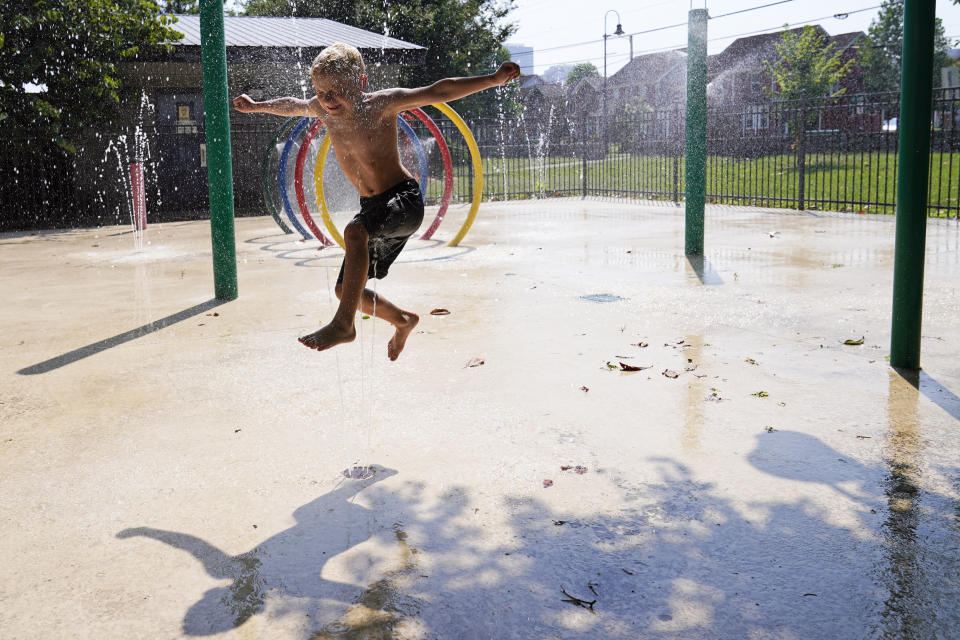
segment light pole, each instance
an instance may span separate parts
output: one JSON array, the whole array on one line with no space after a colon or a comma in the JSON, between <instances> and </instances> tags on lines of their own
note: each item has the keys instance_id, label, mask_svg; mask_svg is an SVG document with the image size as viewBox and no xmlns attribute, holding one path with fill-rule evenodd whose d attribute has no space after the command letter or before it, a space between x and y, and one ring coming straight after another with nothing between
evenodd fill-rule
<instances>
[{"instance_id":1,"label":"light pole","mask_svg":"<svg viewBox=\"0 0 960 640\"><path fill-rule=\"evenodd\" d=\"M607 127L607 39L609 36L607 33L607 19L610 13L615 13L617 16L617 24L615 32L611 35L618 36L626 35L620 23L621 19L617 11L611 9L606 12L604 18L604 33L603 37L604 47L604 66L602 106L603 110L603 141L604 145L603 152L603 157L605 158L608 150Z\"/></svg>"}]
</instances>

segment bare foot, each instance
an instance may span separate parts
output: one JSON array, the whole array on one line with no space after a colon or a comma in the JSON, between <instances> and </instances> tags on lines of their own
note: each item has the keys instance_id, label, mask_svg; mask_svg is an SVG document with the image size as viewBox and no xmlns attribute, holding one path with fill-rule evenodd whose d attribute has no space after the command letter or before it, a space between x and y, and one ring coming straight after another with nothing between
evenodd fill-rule
<instances>
[{"instance_id":1,"label":"bare foot","mask_svg":"<svg viewBox=\"0 0 960 640\"><path fill-rule=\"evenodd\" d=\"M299 342L308 347L320 351L325 350L342 343L354 341L356 333L355 328L344 329L331 323L312 333L298 338Z\"/></svg>"},{"instance_id":2,"label":"bare foot","mask_svg":"<svg viewBox=\"0 0 960 640\"><path fill-rule=\"evenodd\" d=\"M402 314L406 320L405 324L396 326L396 330L394 335L388 344L388 356L391 361L395 361L404 348L407 337L419 322L419 316L411 312L403 311Z\"/></svg>"}]
</instances>

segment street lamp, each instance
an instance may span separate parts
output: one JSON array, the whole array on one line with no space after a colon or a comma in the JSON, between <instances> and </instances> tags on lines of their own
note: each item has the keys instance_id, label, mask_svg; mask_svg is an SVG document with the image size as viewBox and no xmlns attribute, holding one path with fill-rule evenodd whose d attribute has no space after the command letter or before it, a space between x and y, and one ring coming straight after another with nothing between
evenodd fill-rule
<instances>
[{"instance_id":1,"label":"street lamp","mask_svg":"<svg viewBox=\"0 0 960 640\"><path fill-rule=\"evenodd\" d=\"M604 33L603 37L604 47L604 61L603 94L602 98L603 108L603 138L604 144L603 155L606 157L608 147L607 132L607 39L609 35L620 36L625 35L621 23L621 19L617 11L611 9L606 12L604 18ZM616 31L612 34L607 34L607 19L610 13L615 13L617 17Z\"/></svg>"}]
</instances>

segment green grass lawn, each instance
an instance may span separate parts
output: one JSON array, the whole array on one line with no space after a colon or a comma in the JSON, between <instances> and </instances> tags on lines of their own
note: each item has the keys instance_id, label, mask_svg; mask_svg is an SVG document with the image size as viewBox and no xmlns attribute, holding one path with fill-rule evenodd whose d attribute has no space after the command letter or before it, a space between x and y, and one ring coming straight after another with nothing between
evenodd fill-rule
<instances>
[{"instance_id":1,"label":"green grass lawn","mask_svg":"<svg viewBox=\"0 0 960 640\"><path fill-rule=\"evenodd\" d=\"M807 154L805 171L805 209L894 213L897 154L863 153L859 154ZM779 155L752 159L707 157L707 201L713 203L797 208L798 202L799 170L794 155ZM502 200L582 194L584 189L583 160L575 157L506 158L486 157L483 161L485 199ZM620 154L586 162L586 189L588 194L673 200L675 192L682 198L684 191L684 160L666 156L638 156ZM960 205L960 153L933 153L930 157L930 203L940 208L931 210L930 215L956 216ZM462 200L469 192L469 175L466 165L455 169L455 197ZM432 180L428 195L437 197L442 193L443 180Z\"/></svg>"}]
</instances>

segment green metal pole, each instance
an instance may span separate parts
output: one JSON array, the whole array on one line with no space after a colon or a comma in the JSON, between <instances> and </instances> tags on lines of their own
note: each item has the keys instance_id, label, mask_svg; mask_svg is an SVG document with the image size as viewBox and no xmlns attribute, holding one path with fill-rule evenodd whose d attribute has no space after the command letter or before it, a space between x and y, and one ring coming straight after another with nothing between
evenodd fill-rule
<instances>
[{"instance_id":1,"label":"green metal pole","mask_svg":"<svg viewBox=\"0 0 960 640\"><path fill-rule=\"evenodd\" d=\"M706 182L706 123L707 37L707 25L708 15L706 9L693 9L689 11L688 24L687 75L686 122L685 201L685 255L704 255L704 217Z\"/></svg>"},{"instance_id":2,"label":"green metal pole","mask_svg":"<svg viewBox=\"0 0 960 640\"><path fill-rule=\"evenodd\" d=\"M219 300L234 300L238 296L234 224L233 189L226 56L222 0L200 0L201 48L204 100L208 182L210 206L215 296Z\"/></svg>"},{"instance_id":3,"label":"green metal pole","mask_svg":"<svg viewBox=\"0 0 960 640\"><path fill-rule=\"evenodd\" d=\"M922 302L927 210L928 167L930 149L933 49L935 22L935 0L906 0L904 7L904 27L900 111L898 123L898 165L892 325L891 336L891 366L917 370L920 364Z\"/></svg>"}]
</instances>

